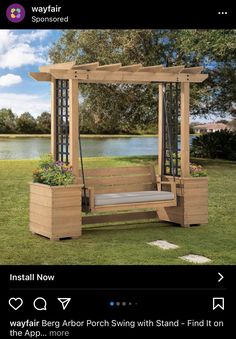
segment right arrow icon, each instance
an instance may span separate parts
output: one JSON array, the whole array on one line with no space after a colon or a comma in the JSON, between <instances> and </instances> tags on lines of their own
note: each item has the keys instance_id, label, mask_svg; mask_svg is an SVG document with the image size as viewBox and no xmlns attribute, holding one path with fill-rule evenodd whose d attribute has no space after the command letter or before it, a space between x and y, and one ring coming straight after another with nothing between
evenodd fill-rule
<instances>
[{"instance_id":1,"label":"right arrow icon","mask_svg":"<svg viewBox=\"0 0 236 339\"><path fill-rule=\"evenodd\" d=\"M218 274L220 278L219 277L218 282L221 282L222 279L223 281L224 277L219 271Z\"/></svg>"}]
</instances>

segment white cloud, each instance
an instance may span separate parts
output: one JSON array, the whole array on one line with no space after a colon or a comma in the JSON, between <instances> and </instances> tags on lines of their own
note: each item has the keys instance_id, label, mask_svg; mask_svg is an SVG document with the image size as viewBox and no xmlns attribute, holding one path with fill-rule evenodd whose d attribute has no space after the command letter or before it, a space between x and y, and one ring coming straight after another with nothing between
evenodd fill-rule
<instances>
[{"instance_id":1,"label":"white cloud","mask_svg":"<svg viewBox=\"0 0 236 339\"><path fill-rule=\"evenodd\" d=\"M48 30L35 30L33 31L21 34L20 37L22 43L22 41L26 42L38 40L42 41L43 40L47 37L50 31Z\"/></svg>"},{"instance_id":2,"label":"white cloud","mask_svg":"<svg viewBox=\"0 0 236 339\"><path fill-rule=\"evenodd\" d=\"M42 45L42 42L46 37L49 31L44 31L38 30L25 33L22 34L16 31L4 30L0 30L0 68L4 69L7 68L11 69L19 67L26 65L32 65L47 62L47 58L46 54L48 46ZM38 42L37 46L33 46L32 41L40 41L41 43L40 45Z\"/></svg>"},{"instance_id":3,"label":"white cloud","mask_svg":"<svg viewBox=\"0 0 236 339\"><path fill-rule=\"evenodd\" d=\"M2 76L0 76L0 87L8 87L19 83L22 82L22 78L19 75L11 74L10 73Z\"/></svg>"},{"instance_id":4,"label":"white cloud","mask_svg":"<svg viewBox=\"0 0 236 339\"><path fill-rule=\"evenodd\" d=\"M16 37L13 32L12 32L9 30L0 30L0 55L2 54L5 49L9 46L13 44L16 38Z\"/></svg>"},{"instance_id":5,"label":"white cloud","mask_svg":"<svg viewBox=\"0 0 236 339\"><path fill-rule=\"evenodd\" d=\"M39 53L35 53L35 50L30 45L26 44L19 44L14 47L8 50L2 55L0 55L0 68L4 68L3 69L7 68L11 69L23 66L24 65L33 65L39 63L43 63L46 61L45 60Z\"/></svg>"},{"instance_id":6,"label":"white cloud","mask_svg":"<svg viewBox=\"0 0 236 339\"><path fill-rule=\"evenodd\" d=\"M0 109L3 108L8 108L12 109L12 111L18 115L23 113L26 112L30 112L33 116L37 117L36 116L44 111L50 111L50 100L48 97L35 95L28 94L14 93L5 93L2 95L0 95Z\"/></svg>"}]
</instances>

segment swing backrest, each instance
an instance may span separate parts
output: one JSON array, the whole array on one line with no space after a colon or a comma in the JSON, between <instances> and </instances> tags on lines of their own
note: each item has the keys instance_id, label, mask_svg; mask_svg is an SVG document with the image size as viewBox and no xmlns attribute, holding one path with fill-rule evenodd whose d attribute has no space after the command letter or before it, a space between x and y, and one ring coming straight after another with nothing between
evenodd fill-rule
<instances>
[{"instance_id":1,"label":"swing backrest","mask_svg":"<svg viewBox=\"0 0 236 339\"><path fill-rule=\"evenodd\" d=\"M148 165L146 166L120 167L112 168L98 168L84 169L85 180L85 184L87 188L92 187L94 188L95 194L123 192L131 192L146 191L157 190L157 185L156 178L155 169L153 165ZM80 174L81 177L81 171Z\"/></svg>"}]
</instances>

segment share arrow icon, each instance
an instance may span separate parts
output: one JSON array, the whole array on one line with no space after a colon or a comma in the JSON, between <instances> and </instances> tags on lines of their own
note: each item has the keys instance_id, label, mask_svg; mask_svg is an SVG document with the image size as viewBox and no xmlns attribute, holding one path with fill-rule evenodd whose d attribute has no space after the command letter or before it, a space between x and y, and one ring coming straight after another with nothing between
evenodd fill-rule
<instances>
[{"instance_id":1,"label":"share arrow icon","mask_svg":"<svg viewBox=\"0 0 236 339\"><path fill-rule=\"evenodd\" d=\"M62 305L62 309L65 310L66 309L68 305L71 300L71 298L57 298L58 300Z\"/></svg>"}]
</instances>

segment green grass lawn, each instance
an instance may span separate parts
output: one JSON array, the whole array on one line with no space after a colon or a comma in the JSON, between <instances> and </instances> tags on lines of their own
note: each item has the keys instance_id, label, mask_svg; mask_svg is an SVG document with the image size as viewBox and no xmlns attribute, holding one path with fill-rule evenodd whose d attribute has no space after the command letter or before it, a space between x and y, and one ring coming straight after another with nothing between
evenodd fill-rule
<instances>
[{"instance_id":1,"label":"green grass lawn","mask_svg":"<svg viewBox=\"0 0 236 339\"><path fill-rule=\"evenodd\" d=\"M235 207L236 195L236 163L227 161L211 160L200 160L201 164L206 167L209 175L209 224L190 228L182 228L163 222L134 223L114 225L92 226L84 227L82 238L75 240L68 240L53 242L45 238L30 233L28 226L29 190L28 183L31 179L31 172L37 166L37 161L19 160L14 161L0 160L0 264L158 264L187 264L177 257L188 254L197 254L206 256L212 260L212 264L236 264L236 211ZM89 158L85 159L86 166L91 167L140 165L155 160L151 157L144 157L116 158ZM179 249L166 251L147 245L147 243L158 239L162 239L180 245Z\"/></svg>"}]
</instances>

